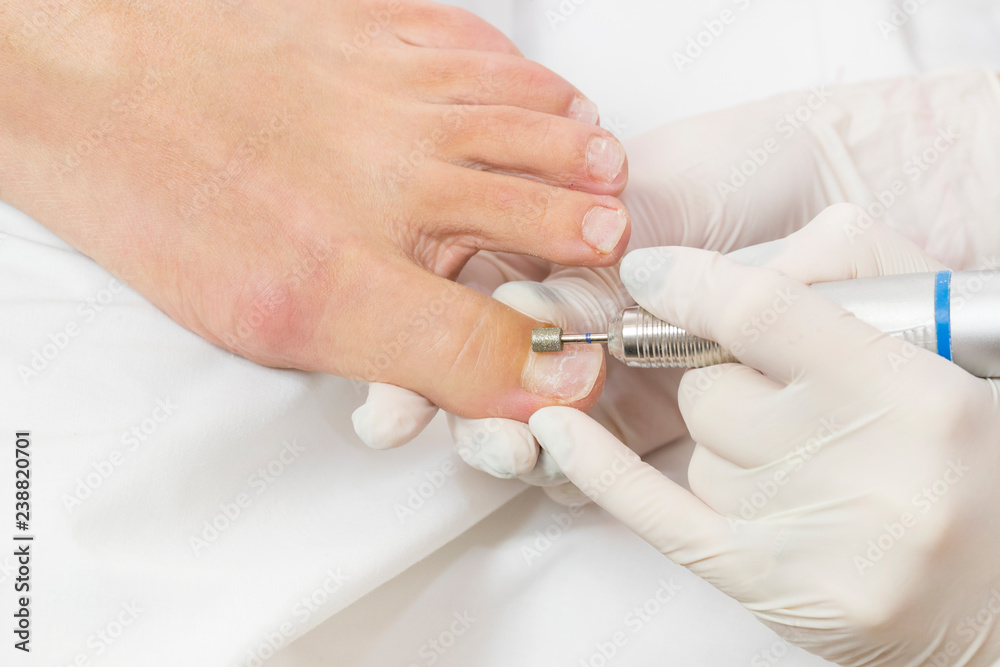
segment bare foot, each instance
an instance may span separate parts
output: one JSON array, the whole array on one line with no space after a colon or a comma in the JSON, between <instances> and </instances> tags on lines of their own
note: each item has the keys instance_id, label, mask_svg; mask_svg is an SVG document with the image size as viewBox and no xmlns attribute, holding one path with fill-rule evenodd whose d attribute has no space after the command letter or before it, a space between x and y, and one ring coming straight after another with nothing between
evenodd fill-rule
<instances>
[{"instance_id":1,"label":"bare foot","mask_svg":"<svg viewBox=\"0 0 1000 667\"><path fill-rule=\"evenodd\" d=\"M537 408L551 403L587 404L600 388L604 361L599 349L540 359L528 353L530 319L450 280L478 249L523 253L566 264L608 267L619 260L629 239L628 216L617 197L628 179L624 150L610 134L596 126L597 110L579 91L545 68L524 59L502 34L465 11L426 2L283 0L158 0L138 4L99 0L65 0L40 11L28 0L12 0L0 15L0 90L17 91L0 99L0 197L24 210L144 294L176 321L207 339L263 364L320 371L412 388L456 415L526 418Z\"/></svg>"}]
</instances>

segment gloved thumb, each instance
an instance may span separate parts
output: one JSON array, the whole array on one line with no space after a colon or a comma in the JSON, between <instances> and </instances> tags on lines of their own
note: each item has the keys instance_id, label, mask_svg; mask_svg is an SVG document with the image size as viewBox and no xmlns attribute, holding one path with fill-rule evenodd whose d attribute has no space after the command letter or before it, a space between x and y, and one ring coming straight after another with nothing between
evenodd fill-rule
<instances>
[{"instance_id":1,"label":"gloved thumb","mask_svg":"<svg viewBox=\"0 0 1000 667\"><path fill-rule=\"evenodd\" d=\"M352 420L356 434L370 448L380 450L392 449L406 444L416 437L429 423L438 411L438 407L418 393L393 385L380 383L370 383L367 401L353 413Z\"/></svg>"},{"instance_id":2,"label":"gloved thumb","mask_svg":"<svg viewBox=\"0 0 1000 667\"><path fill-rule=\"evenodd\" d=\"M537 411L529 420L529 426L539 442L556 461L567 477L589 498L677 563L686 566L706 559L706 555L717 553L727 537L733 536L727 520L691 493L642 461L639 456L584 413L570 408L552 407Z\"/></svg>"},{"instance_id":3,"label":"gloved thumb","mask_svg":"<svg viewBox=\"0 0 1000 667\"><path fill-rule=\"evenodd\" d=\"M529 281L513 281L499 286L493 293L494 299L535 320L553 324L570 331L602 330L612 315L628 303L628 296L618 278L616 269L588 269L566 268L554 273L543 282ZM565 478L551 459L545 455L539 456L539 448L526 424L509 420L493 419L468 419L449 415L449 425L459 453L469 466L500 478L518 477L528 484L550 488L566 484Z\"/></svg>"}]
</instances>

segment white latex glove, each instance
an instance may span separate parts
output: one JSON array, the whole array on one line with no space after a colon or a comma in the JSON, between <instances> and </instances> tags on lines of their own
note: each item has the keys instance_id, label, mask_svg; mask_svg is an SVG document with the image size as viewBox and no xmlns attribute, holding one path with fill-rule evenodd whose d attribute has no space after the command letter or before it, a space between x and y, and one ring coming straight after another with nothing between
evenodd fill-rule
<instances>
[{"instance_id":1,"label":"white latex glove","mask_svg":"<svg viewBox=\"0 0 1000 667\"><path fill-rule=\"evenodd\" d=\"M1000 247L1000 229L988 215L1000 198L1000 134L1000 86L994 73L968 70L791 94L673 124L626 142L630 163L630 183L624 197L633 219L631 249L668 245L682 245L727 251L785 236L797 229L830 204L847 201L870 207L876 217L896 226L921 245L959 267L969 266L979 250ZM555 270L542 284L505 284L493 296L523 313L569 330L601 330L618 310L632 304L613 269L592 270L569 268ZM684 434L672 396L681 375L670 371L636 373L610 360L604 394L591 414L642 454ZM573 504L581 499L568 488L556 488L564 479L544 453L537 468L538 448L526 426L512 421L451 419L452 429L462 456L474 466L500 477L520 476L527 482L549 486L555 499ZM375 447L404 444L415 433L383 428L405 414L405 423L425 425L436 412L432 405L396 388L388 393L374 389L366 405L355 414L355 425L363 440ZM950 145L938 136L949 133L960 138ZM653 410L651 395L658 397L660 408Z\"/></svg>"},{"instance_id":2,"label":"white latex glove","mask_svg":"<svg viewBox=\"0 0 1000 667\"><path fill-rule=\"evenodd\" d=\"M639 304L658 316L733 350L742 363L686 372L680 388L680 409L697 445L689 467L690 492L668 480L581 411L547 407L531 417L530 428L567 476L593 499L671 559L688 568L740 602L788 640L841 665L993 665L1000 657L1000 514L995 510L1000 503L1000 395L995 381L978 379L946 360L877 331L806 287L810 283L892 274L940 270L942 266L897 233L860 216L857 208L839 205L790 238L742 254L741 261L765 261L766 268L751 267L710 252L683 248L661 249L662 269L636 273L653 251L632 252L623 262L624 281Z\"/></svg>"}]
</instances>

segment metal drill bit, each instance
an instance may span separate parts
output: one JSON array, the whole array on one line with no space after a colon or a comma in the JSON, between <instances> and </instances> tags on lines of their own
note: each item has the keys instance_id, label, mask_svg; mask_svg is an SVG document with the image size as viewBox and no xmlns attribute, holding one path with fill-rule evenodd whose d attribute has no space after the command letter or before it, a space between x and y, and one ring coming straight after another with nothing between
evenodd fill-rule
<instances>
[{"instance_id":1,"label":"metal drill bit","mask_svg":"<svg viewBox=\"0 0 1000 667\"><path fill-rule=\"evenodd\" d=\"M580 334L566 334L559 328L537 328L532 331L532 348L534 352L558 352L563 350L564 344L580 343L585 344L604 343L608 342L608 334L594 334L590 333Z\"/></svg>"},{"instance_id":2,"label":"metal drill bit","mask_svg":"<svg viewBox=\"0 0 1000 667\"><path fill-rule=\"evenodd\" d=\"M865 323L913 346L934 352L976 376L986 378L1000 378L1000 271L920 273L815 284L811 288L814 292L839 305ZM731 349L697 336L657 318L637 305L625 309L609 319L605 334L564 334L560 328L535 329L532 334L532 349L536 352L561 352L566 343L607 343L609 355L630 367L647 368L698 368L739 361ZM952 308L953 299L958 307Z\"/></svg>"}]
</instances>

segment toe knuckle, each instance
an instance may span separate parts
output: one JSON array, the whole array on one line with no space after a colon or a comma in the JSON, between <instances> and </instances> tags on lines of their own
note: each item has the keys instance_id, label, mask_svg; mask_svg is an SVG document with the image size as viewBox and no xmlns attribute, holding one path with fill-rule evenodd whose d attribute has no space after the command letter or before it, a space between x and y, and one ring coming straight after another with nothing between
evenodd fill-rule
<instances>
[{"instance_id":1,"label":"toe knuckle","mask_svg":"<svg viewBox=\"0 0 1000 667\"><path fill-rule=\"evenodd\" d=\"M528 86L533 89L542 90L557 90L564 93L568 92L569 84L547 67L531 60L520 60L516 62L517 72L517 78L520 84Z\"/></svg>"}]
</instances>

